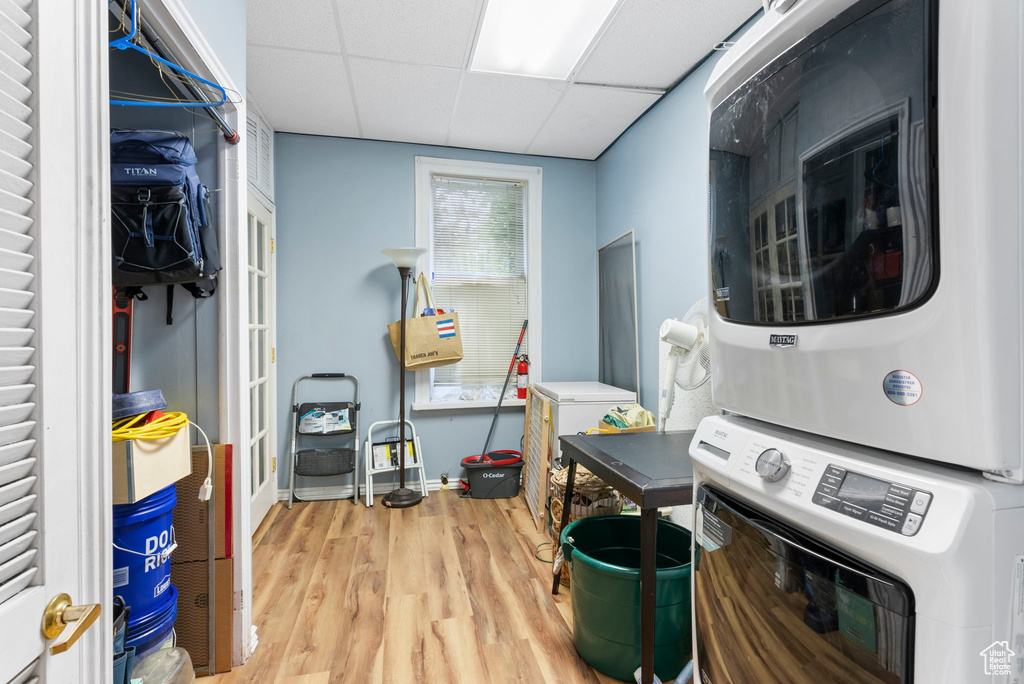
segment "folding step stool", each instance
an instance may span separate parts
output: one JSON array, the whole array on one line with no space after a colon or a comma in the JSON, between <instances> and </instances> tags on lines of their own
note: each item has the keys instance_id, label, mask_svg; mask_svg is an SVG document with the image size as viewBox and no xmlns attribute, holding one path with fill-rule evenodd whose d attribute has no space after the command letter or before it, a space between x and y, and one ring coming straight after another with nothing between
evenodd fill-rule
<instances>
[{"instance_id":1,"label":"folding step stool","mask_svg":"<svg viewBox=\"0 0 1024 684\"><path fill-rule=\"evenodd\" d=\"M399 465L374 467L374 455L373 450L375 445L373 437L374 431L389 427L397 428L400 420L387 420L373 423L369 428L364 446L365 452L364 470L365 474L365 502L367 507L373 506L373 476L382 473L398 473ZM413 471L418 471L418 478L422 495L425 499L428 495L425 479L423 455L418 436L411 421L405 420L407 443L412 441L411 454L407 445L406 460L406 486L410 484L408 480ZM397 458L398 442L400 438L396 436L392 439L382 440L377 445L384 443L395 445Z\"/></svg>"},{"instance_id":2,"label":"folding step stool","mask_svg":"<svg viewBox=\"0 0 1024 684\"><path fill-rule=\"evenodd\" d=\"M358 416L360 411L359 382L356 376L344 373L315 373L298 377L293 385L292 406L291 462L288 508L291 509L295 494L295 475L306 477L326 477L352 473L352 500L355 505L359 497L359 474L358 470L359 438ZM299 383L309 379L337 379L351 381L354 385L354 401L306 402L299 404L298 397ZM352 447L331 446L324 448L297 449L297 440L300 436L315 439L354 434ZM341 487L331 488L340 494ZM339 422L344 418L346 423Z\"/></svg>"}]
</instances>

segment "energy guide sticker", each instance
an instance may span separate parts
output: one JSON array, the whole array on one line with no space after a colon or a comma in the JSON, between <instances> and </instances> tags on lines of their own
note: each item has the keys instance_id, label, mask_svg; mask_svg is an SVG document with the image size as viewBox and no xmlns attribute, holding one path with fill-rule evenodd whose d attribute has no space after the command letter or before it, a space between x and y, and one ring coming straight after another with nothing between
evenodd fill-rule
<instances>
[{"instance_id":1,"label":"energy guide sticker","mask_svg":"<svg viewBox=\"0 0 1024 684\"><path fill-rule=\"evenodd\" d=\"M709 551L713 551L730 544L732 540L732 527L726 523L712 513L705 509L703 510L701 529L701 536L704 548Z\"/></svg>"}]
</instances>

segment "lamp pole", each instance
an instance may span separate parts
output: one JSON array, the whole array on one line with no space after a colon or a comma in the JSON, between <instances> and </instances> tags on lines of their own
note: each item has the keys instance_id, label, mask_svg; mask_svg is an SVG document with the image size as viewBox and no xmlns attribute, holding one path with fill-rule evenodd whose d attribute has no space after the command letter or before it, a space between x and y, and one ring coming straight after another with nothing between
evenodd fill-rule
<instances>
[{"instance_id":1,"label":"lamp pole","mask_svg":"<svg viewBox=\"0 0 1024 684\"><path fill-rule=\"evenodd\" d=\"M414 506L420 503L422 499L421 493L407 488L405 480L405 461L407 448L406 433L406 338L408 295L408 286L411 279L412 269L416 261L427 250L414 248L407 249L393 249L381 250L384 254L392 258L400 274L402 285L400 330L399 341L400 375L399 447L399 488L382 496L382 504L388 507L401 508Z\"/></svg>"},{"instance_id":2,"label":"lamp pole","mask_svg":"<svg viewBox=\"0 0 1024 684\"><path fill-rule=\"evenodd\" d=\"M400 489L405 489L405 463L406 449L405 420L406 400L405 396L406 388L406 335L408 288L408 283L411 278L411 269L404 267L399 269L402 281L402 303L400 341L400 421L399 425L400 441L399 451L400 455Z\"/></svg>"}]
</instances>

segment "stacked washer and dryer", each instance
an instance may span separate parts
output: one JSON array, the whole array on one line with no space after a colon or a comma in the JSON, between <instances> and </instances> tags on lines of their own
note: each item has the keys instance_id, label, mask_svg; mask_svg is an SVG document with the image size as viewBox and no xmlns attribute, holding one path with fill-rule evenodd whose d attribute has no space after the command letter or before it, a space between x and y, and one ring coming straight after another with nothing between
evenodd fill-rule
<instances>
[{"instance_id":1,"label":"stacked washer and dryer","mask_svg":"<svg viewBox=\"0 0 1024 684\"><path fill-rule=\"evenodd\" d=\"M1024 4L1015 0L777 0L720 60L705 91L710 110L712 392L723 415L702 420L690 448L696 477L693 582L695 681L701 684L963 684L1024 681L1024 243L1021 232L1024 215Z\"/></svg>"}]
</instances>

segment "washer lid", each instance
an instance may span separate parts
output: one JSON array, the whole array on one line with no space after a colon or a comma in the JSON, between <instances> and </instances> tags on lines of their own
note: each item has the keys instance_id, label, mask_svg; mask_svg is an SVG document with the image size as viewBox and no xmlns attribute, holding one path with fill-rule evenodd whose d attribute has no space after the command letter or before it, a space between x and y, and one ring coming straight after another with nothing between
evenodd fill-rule
<instances>
[{"instance_id":1,"label":"washer lid","mask_svg":"<svg viewBox=\"0 0 1024 684\"><path fill-rule=\"evenodd\" d=\"M598 382L551 382L534 384L535 389L559 403L574 402L584 402L622 404L636 403L636 392L619 388Z\"/></svg>"}]
</instances>

